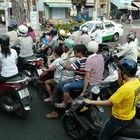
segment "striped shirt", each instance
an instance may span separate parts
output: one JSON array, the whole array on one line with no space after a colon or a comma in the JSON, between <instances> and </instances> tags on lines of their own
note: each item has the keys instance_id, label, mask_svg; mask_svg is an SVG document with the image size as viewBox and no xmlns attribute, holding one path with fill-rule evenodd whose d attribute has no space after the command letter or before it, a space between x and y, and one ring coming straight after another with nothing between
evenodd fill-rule
<instances>
[{"instance_id":1,"label":"striped shirt","mask_svg":"<svg viewBox=\"0 0 140 140\"><path fill-rule=\"evenodd\" d=\"M75 71L75 80L83 80L85 75L85 69L86 59L88 58L84 57L78 60L72 64L71 65L72 67Z\"/></svg>"}]
</instances>

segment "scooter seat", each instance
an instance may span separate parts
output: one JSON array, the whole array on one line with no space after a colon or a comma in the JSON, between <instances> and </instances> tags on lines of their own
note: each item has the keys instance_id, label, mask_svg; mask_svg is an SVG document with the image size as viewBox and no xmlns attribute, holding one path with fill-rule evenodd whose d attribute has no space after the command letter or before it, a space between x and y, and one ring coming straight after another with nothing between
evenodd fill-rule
<instances>
[{"instance_id":1,"label":"scooter seat","mask_svg":"<svg viewBox=\"0 0 140 140\"><path fill-rule=\"evenodd\" d=\"M121 136L132 138L135 138L140 139L140 119L134 119L134 122L133 120L132 124L125 128L119 131L118 134Z\"/></svg>"},{"instance_id":2,"label":"scooter seat","mask_svg":"<svg viewBox=\"0 0 140 140\"><path fill-rule=\"evenodd\" d=\"M27 81L27 77L24 77L16 76L14 77L13 77L6 81L6 83L10 84L14 84Z\"/></svg>"}]
</instances>

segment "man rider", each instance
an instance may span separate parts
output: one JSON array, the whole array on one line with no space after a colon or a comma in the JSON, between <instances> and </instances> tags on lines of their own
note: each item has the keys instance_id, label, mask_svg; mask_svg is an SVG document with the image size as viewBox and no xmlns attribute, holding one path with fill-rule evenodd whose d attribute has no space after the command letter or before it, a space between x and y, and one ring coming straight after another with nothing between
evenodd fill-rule
<instances>
[{"instance_id":1,"label":"man rider","mask_svg":"<svg viewBox=\"0 0 140 140\"><path fill-rule=\"evenodd\" d=\"M118 74L118 82L120 86L120 87L108 100L100 101L96 101L88 99L86 99L85 98L84 103L93 105L106 106L111 106L112 108L112 115L105 125L102 129L99 135L98 140L110 140L111 137L119 130L127 126L131 123L135 116L136 112L136 105L138 101L140 98L140 83L138 79L135 76L137 69L137 63L132 59L127 58L123 58L118 64L118 69L119 67Z\"/></svg>"},{"instance_id":2,"label":"man rider","mask_svg":"<svg viewBox=\"0 0 140 140\"><path fill-rule=\"evenodd\" d=\"M118 58L119 57L123 57L133 59L136 63L137 61L137 53L138 55L137 51L137 47L135 43L134 42L135 38L134 34L130 33L127 35L127 41L120 52L116 54Z\"/></svg>"},{"instance_id":3,"label":"man rider","mask_svg":"<svg viewBox=\"0 0 140 140\"><path fill-rule=\"evenodd\" d=\"M87 48L88 52L92 53L87 59L86 61L85 70L86 71L84 80L83 93L82 91L81 95L84 95L85 92L88 87L89 84L89 89L92 85L93 86L100 84L103 78L104 66L104 59L102 55L97 53L98 51L98 43L94 41L90 41L92 42L89 42Z\"/></svg>"}]
</instances>

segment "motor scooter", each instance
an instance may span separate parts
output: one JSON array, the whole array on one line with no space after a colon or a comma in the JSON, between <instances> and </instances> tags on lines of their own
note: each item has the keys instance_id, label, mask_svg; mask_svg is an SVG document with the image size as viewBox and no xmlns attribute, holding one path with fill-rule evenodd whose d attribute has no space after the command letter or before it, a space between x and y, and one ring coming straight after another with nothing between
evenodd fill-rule
<instances>
[{"instance_id":1,"label":"motor scooter","mask_svg":"<svg viewBox=\"0 0 140 140\"><path fill-rule=\"evenodd\" d=\"M103 126L108 118L110 117L111 113L111 107L106 107L86 105L83 102L84 97L95 100L101 100L100 95L100 90L98 86L94 86L90 91L88 91L85 97L82 96L80 96L74 100L72 105L70 109L66 111L63 117L62 121L65 132L72 138L76 140L86 140L86 138L91 139L97 139L98 136ZM136 117L132 123L132 124L121 130L116 133L112 139L113 140L136 140L140 139L140 118Z\"/></svg>"},{"instance_id":2,"label":"motor scooter","mask_svg":"<svg viewBox=\"0 0 140 140\"><path fill-rule=\"evenodd\" d=\"M30 105L31 103L32 97L29 92L28 88L28 84L27 77L21 77L18 75L16 75L8 80L4 83L0 83L0 106L2 109L3 110L7 112L12 112L14 113L21 118L25 119L28 113L31 109Z\"/></svg>"}]
</instances>

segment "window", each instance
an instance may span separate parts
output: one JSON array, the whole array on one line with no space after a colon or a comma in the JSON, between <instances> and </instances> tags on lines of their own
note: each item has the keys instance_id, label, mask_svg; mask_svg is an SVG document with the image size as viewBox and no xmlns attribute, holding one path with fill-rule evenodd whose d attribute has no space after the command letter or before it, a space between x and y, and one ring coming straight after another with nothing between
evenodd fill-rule
<instances>
[{"instance_id":1,"label":"window","mask_svg":"<svg viewBox=\"0 0 140 140\"><path fill-rule=\"evenodd\" d=\"M105 29L106 29L114 27L115 26L111 23L105 23Z\"/></svg>"}]
</instances>

